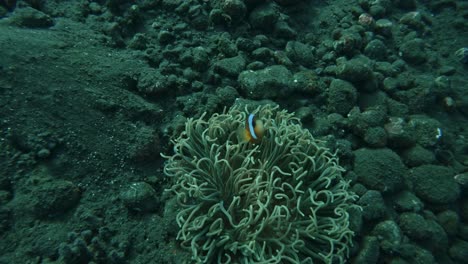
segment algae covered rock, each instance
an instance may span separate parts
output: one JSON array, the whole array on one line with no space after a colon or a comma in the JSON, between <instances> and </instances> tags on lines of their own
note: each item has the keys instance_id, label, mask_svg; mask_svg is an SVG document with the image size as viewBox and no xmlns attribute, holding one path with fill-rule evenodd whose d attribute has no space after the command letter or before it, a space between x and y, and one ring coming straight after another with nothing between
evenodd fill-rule
<instances>
[{"instance_id":1,"label":"algae covered rock","mask_svg":"<svg viewBox=\"0 0 468 264\"><path fill-rule=\"evenodd\" d=\"M405 61L412 64L417 65L424 63L427 59L427 55L425 49L425 42L421 39L414 39L404 43L400 47L400 51L402 56Z\"/></svg>"},{"instance_id":2,"label":"algae covered rock","mask_svg":"<svg viewBox=\"0 0 468 264\"><path fill-rule=\"evenodd\" d=\"M355 106L357 98L357 91L355 87L349 82L343 80L337 79L333 79L328 90L328 106L330 111L338 113L344 115L348 114L351 109Z\"/></svg>"},{"instance_id":3,"label":"algae covered rock","mask_svg":"<svg viewBox=\"0 0 468 264\"><path fill-rule=\"evenodd\" d=\"M360 205L363 210L362 214L364 219L367 220L373 220L380 219L384 217L387 210L382 195L377 191L373 190L369 190L358 200L357 204Z\"/></svg>"},{"instance_id":4,"label":"algae covered rock","mask_svg":"<svg viewBox=\"0 0 468 264\"><path fill-rule=\"evenodd\" d=\"M445 204L457 200L460 195L460 186L454 179L455 174L453 170L447 167L435 165L424 165L411 169L410 180L414 186L414 191L418 197L428 202L436 204Z\"/></svg>"},{"instance_id":5,"label":"algae covered rock","mask_svg":"<svg viewBox=\"0 0 468 264\"><path fill-rule=\"evenodd\" d=\"M407 212L400 215L399 220L399 225L403 232L409 237L416 240L428 239L430 236L429 226L427 222L424 217L416 213Z\"/></svg>"},{"instance_id":6,"label":"algae covered rock","mask_svg":"<svg viewBox=\"0 0 468 264\"><path fill-rule=\"evenodd\" d=\"M352 82L356 82L365 81L369 80L373 78L373 72L370 60L364 56L361 56L345 61L339 61L337 68L337 76L342 79Z\"/></svg>"},{"instance_id":7,"label":"algae covered rock","mask_svg":"<svg viewBox=\"0 0 468 264\"><path fill-rule=\"evenodd\" d=\"M292 76L291 72L285 67L280 65L274 65L261 70L255 71L250 70L244 71L239 75L238 80L241 86L242 91L246 94L247 97L255 99L268 98L274 98L286 93L289 87L291 82Z\"/></svg>"},{"instance_id":8,"label":"algae covered rock","mask_svg":"<svg viewBox=\"0 0 468 264\"><path fill-rule=\"evenodd\" d=\"M403 187L402 179L404 174L406 173L406 168L398 155L390 149L371 149L363 148L356 151L355 152L354 172L358 175L358 180L366 186L366 187L383 192L393 192Z\"/></svg>"},{"instance_id":9,"label":"algae covered rock","mask_svg":"<svg viewBox=\"0 0 468 264\"><path fill-rule=\"evenodd\" d=\"M152 212L156 210L159 206L159 201L157 197L156 191L152 187L152 186L145 182L137 182L130 185L130 186L121 192L120 197L124 203L127 208L132 211L141 212L143 213L148 212Z\"/></svg>"},{"instance_id":10,"label":"algae covered rock","mask_svg":"<svg viewBox=\"0 0 468 264\"><path fill-rule=\"evenodd\" d=\"M379 240L380 245L381 249L387 253L391 253L397 251L401 244L403 240L403 236L401 231L398 225L395 221L391 220L386 220L377 224L371 233L376 236Z\"/></svg>"},{"instance_id":11,"label":"algae covered rock","mask_svg":"<svg viewBox=\"0 0 468 264\"><path fill-rule=\"evenodd\" d=\"M277 8L273 3L266 3L256 7L250 14L249 19L250 24L255 28L268 30L269 29L273 28L273 27L280 17L280 13Z\"/></svg>"}]
</instances>

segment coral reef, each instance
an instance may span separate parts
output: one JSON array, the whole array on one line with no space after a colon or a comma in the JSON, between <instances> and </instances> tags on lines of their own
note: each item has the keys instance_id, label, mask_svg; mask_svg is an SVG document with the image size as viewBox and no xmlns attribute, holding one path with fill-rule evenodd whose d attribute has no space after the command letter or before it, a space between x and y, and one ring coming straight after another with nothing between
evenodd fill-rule
<instances>
[{"instance_id":1,"label":"coral reef","mask_svg":"<svg viewBox=\"0 0 468 264\"><path fill-rule=\"evenodd\" d=\"M173 178L174 184L170 190L175 194L182 208L176 216L180 228L177 238L182 241L182 246L190 250L194 261L207 263L301 263L305 262L322 263L345 263L353 233L349 227L349 216L347 210L353 207L356 196L348 190L349 183L341 177L342 169L338 164L338 159L306 130L292 114L267 104L256 108L235 104L227 113L215 114L206 120L206 114L197 119L188 119L185 130L174 142L174 155L166 157L165 173ZM238 131L243 128L248 113L253 113L265 123L266 133L261 142L254 144L238 140Z\"/></svg>"}]
</instances>

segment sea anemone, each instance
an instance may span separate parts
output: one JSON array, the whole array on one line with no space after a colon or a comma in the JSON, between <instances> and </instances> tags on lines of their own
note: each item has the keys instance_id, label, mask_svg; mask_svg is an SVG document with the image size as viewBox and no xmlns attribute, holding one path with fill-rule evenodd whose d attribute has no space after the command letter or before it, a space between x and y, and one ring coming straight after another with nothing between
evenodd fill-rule
<instances>
[{"instance_id":1,"label":"sea anemone","mask_svg":"<svg viewBox=\"0 0 468 264\"><path fill-rule=\"evenodd\" d=\"M342 178L343 168L339 166L337 157L312 136L310 132L302 127L299 120L290 113L267 104L256 108L237 105L221 114L215 114L208 118L204 115L197 119L188 119L182 134L174 140L174 156L164 156L167 160L164 171L174 182L170 191L175 194L181 207L175 220L180 228L177 237L183 247L191 251L193 261L200 263L344 263L347 257L353 234L349 227L348 209L354 206L355 195L348 191L349 183ZM236 131L245 123L248 113L253 113L264 121L266 131L262 141L255 144L239 140Z\"/></svg>"}]
</instances>

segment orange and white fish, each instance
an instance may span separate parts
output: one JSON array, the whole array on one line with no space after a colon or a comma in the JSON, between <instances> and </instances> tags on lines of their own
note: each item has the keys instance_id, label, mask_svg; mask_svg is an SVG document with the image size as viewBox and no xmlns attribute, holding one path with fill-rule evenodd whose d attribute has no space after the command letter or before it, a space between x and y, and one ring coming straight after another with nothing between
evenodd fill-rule
<instances>
[{"instance_id":1,"label":"orange and white fish","mask_svg":"<svg viewBox=\"0 0 468 264\"><path fill-rule=\"evenodd\" d=\"M245 142L256 143L260 142L264 134L265 131L262 120L257 120L255 114L249 114L246 120L245 128L240 127L238 131L239 136L241 140L241 141Z\"/></svg>"}]
</instances>

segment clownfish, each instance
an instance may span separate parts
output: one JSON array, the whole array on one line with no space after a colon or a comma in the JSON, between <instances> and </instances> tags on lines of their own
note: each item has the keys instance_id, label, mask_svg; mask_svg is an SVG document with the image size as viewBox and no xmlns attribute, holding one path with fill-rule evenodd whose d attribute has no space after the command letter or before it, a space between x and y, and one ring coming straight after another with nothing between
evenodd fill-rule
<instances>
[{"instance_id":1,"label":"clownfish","mask_svg":"<svg viewBox=\"0 0 468 264\"><path fill-rule=\"evenodd\" d=\"M245 127L245 128L240 127L238 131L239 136L240 140L244 142L257 143L261 140L264 134L265 131L262 120L257 120L255 115L253 114L249 114L246 120Z\"/></svg>"}]
</instances>

